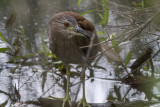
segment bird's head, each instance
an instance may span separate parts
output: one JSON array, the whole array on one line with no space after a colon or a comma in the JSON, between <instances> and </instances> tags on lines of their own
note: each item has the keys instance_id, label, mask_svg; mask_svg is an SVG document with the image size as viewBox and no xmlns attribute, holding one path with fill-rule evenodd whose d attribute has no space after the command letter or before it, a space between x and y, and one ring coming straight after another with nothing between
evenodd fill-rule
<instances>
[{"instance_id":1,"label":"bird's head","mask_svg":"<svg viewBox=\"0 0 160 107\"><path fill-rule=\"evenodd\" d=\"M56 15L56 16L53 21L55 23L52 23L52 25L56 31L57 32L64 36L68 38L73 38L71 37L79 36L89 38L91 38L91 35L90 35L83 29L78 25L77 20L73 17L69 15L65 15L64 14L60 15Z\"/></svg>"}]
</instances>

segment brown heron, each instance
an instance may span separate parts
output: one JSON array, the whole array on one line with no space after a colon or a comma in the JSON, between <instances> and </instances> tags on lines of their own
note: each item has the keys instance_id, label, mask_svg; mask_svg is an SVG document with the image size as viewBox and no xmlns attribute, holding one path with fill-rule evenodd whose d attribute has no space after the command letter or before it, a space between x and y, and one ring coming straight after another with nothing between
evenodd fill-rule
<instances>
[{"instance_id":1,"label":"brown heron","mask_svg":"<svg viewBox=\"0 0 160 107\"><path fill-rule=\"evenodd\" d=\"M77 13L68 11L64 12L61 12L55 15L50 21L49 34L50 48L53 54L54 54L67 66L70 64L78 64L83 65L84 63L84 59L86 59L87 51L88 53L89 48L79 48L83 46L88 46L92 39L92 43L95 44L99 42L98 39L97 34L96 34L94 25L89 21L82 16ZM68 102L71 107L71 100L69 94L69 90L70 72L68 66L66 70L67 74L67 86L65 98L63 100L63 107L64 107L66 102ZM101 46L97 45L90 49L90 53L88 56L88 57L92 57L96 55L99 50L101 50ZM84 82L83 83L83 95L82 99L78 104L78 105L83 104L84 107L88 106L89 107L91 106L87 103L85 96ZM85 80L85 76L83 76L83 81L86 81ZM92 61L88 61L87 64L88 64Z\"/></svg>"}]
</instances>

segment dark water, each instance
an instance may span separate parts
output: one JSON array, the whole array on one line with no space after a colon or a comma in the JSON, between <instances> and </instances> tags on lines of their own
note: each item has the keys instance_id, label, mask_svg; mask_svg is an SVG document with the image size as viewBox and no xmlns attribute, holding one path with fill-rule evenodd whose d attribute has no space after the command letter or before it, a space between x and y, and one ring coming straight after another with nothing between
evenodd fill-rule
<instances>
[{"instance_id":1,"label":"dark water","mask_svg":"<svg viewBox=\"0 0 160 107\"><path fill-rule=\"evenodd\" d=\"M48 53L46 52L50 52L48 48L46 48L48 45L48 37L47 33L48 27L48 23L51 17L55 14L62 11L74 11L79 13L83 13L91 10L96 9L96 2L89 0L83 0L79 7L76 0L18 0L10 1L4 0L0 0L0 31L10 44L14 44L15 40L19 40L13 46L17 54L11 56L12 51L10 50L6 53L0 53L0 104L5 103L3 102L8 101L6 106L13 106L14 104L18 104L18 102L23 102L22 106L37 106L34 104L28 104L25 102L32 101L37 101L37 99L41 97L46 98L50 98L47 96L53 96L59 98L64 98L65 95L66 77L63 72L63 69L52 67L53 63ZM141 82L137 85L133 84L126 84L120 80L127 75L124 68L120 65L118 70L115 64L109 62L103 57L99 60L97 64L100 67L95 67L91 68L86 71L87 78L86 79L86 84L85 88L86 92L86 98L89 103L106 103L109 101L115 101L118 107L123 106L128 107L131 105L135 105L135 107L144 107L142 106L158 107L158 104L153 104L158 102L160 94L160 84L158 80L159 74L160 65L158 55L154 60L155 75L156 79L152 78L150 82L146 83L144 82L148 80L148 78L141 78L144 80L138 80ZM120 54L123 60L131 48L133 51L133 58L127 66L128 68L135 60L147 47L144 45L147 40L150 41L156 38L154 36L150 38L146 37L145 41L139 39L130 43L126 43L121 44L122 50ZM91 21L96 27L97 31L105 30L108 35L112 34L117 35L123 31L115 27L111 28L106 29L106 27L99 25L100 19L97 12L92 12L83 16ZM78 65L74 65L71 69L70 91L71 99L74 100L78 89L80 78L79 79L80 72L76 72L82 69L76 66ZM118 25L129 24L127 20L121 17L110 12L109 21L108 25ZM6 23L11 14L16 16L15 20L13 20L13 24L9 25L13 28L9 30L5 30ZM150 77L151 75L151 68L145 71L142 67L143 75ZM122 4L126 6L132 6L132 2L124 1L122 2L114 0L118 3ZM111 9L125 11L122 7L114 7L110 6ZM80 100L82 96L82 88L78 94L77 100ZM16 56L24 56L16 58L20 58L11 62L10 60ZM1 43L0 48L8 46L4 43ZM159 49L158 45L154 45L154 51ZM157 30L156 35L160 34ZM43 43L46 44L44 49ZM126 69L130 72L129 68ZM139 34L140 37L143 34ZM61 67L60 63L58 66ZM20 33L17 32L18 29ZM17 50L20 49L20 52ZM10 61L10 63L6 62Z\"/></svg>"}]
</instances>

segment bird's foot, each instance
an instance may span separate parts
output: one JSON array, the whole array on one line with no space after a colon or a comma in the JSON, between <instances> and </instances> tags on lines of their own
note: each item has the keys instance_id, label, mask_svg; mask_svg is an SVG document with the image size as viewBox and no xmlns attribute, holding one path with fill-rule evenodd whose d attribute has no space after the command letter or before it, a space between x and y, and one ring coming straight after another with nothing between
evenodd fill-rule
<instances>
[{"instance_id":1,"label":"bird's foot","mask_svg":"<svg viewBox=\"0 0 160 107\"><path fill-rule=\"evenodd\" d=\"M65 96L67 97L63 98L63 103L62 107L65 107L65 105L68 101L69 106L71 107L71 100L69 96Z\"/></svg>"},{"instance_id":2,"label":"bird's foot","mask_svg":"<svg viewBox=\"0 0 160 107\"><path fill-rule=\"evenodd\" d=\"M65 106L68 101L68 105L67 103L68 106L67 107L71 107L71 100L69 96L64 97L66 98L62 98L50 97L57 100L62 100L63 101L62 106L62 107L66 107L67 106Z\"/></svg>"},{"instance_id":3,"label":"bird's foot","mask_svg":"<svg viewBox=\"0 0 160 107\"><path fill-rule=\"evenodd\" d=\"M82 105L82 107L86 107L91 107L91 105L87 103L86 98L82 98L78 103L78 106L76 107L81 107L80 105Z\"/></svg>"}]
</instances>

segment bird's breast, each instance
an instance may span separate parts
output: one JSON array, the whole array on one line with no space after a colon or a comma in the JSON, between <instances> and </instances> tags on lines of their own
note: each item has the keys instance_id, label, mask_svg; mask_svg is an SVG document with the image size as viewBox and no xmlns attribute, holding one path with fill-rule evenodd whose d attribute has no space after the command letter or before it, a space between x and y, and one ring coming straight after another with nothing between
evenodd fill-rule
<instances>
[{"instance_id":1,"label":"bird's breast","mask_svg":"<svg viewBox=\"0 0 160 107\"><path fill-rule=\"evenodd\" d=\"M65 38L61 39L63 38L53 38L55 39L53 43L54 51L53 53L55 53L57 57L65 63L68 64L68 63L81 64L83 63L83 57L85 57L85 54L83 50L79 48L81 47L79 46L84 46L82 45L86 44L84 39L80 38L75 37L77 38L72 37L74 38L69 39Z\"/></svg>"}]
</instances>

